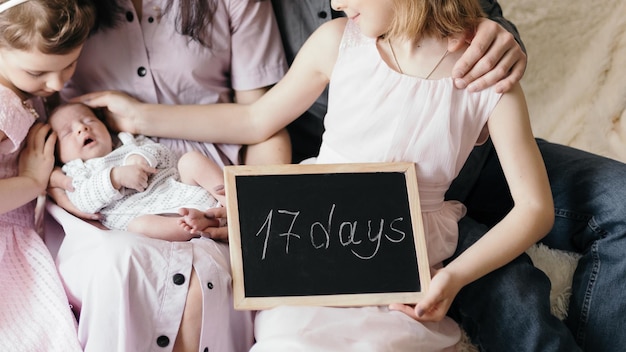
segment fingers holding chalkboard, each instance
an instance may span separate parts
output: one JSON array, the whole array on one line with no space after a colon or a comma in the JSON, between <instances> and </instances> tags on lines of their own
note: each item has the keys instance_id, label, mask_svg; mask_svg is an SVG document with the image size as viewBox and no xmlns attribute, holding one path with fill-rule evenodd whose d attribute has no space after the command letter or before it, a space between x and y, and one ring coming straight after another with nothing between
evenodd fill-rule
<instances>
[{"instance_id":1,"label":"fingers holding chalkboard","mask_svg":"<svg viewBox=\"0 0 626 352\"><path fill-rule=\"evenodd\" d=\"M411 305L399 303L389 304L389 309L392 310L399 311L407 315L415 320L419 320L419 318L416 313L415 309L415 305Z\"/></svg>"},{"instance_id":2,"label":"fingers holding chalkboard","mask_svg":"<svg viewBox=\"0 0 626 352\"><path fill-rule=\"evenodd\" d=\"M436 272L432 278L430 286L423 297L417 305L393 304L389 305L389 309L400 311L406 314L412 318L419 321L425 322L434 321L432 322L440 321L444 318L453 300L460 288L450 274L443 269Z\"/></svg>"},{"instance_id":3,"label":"fingers holding chalkboard","mask_svg":"<svg viewBox=\"0 0 626 352\"><path fill-rule=\"evenodd\" d=\"M464 284L451 275L447 268L443 268L436 271L432 277L431 284L424 297L417 305L415 311L419 316L418 320L423 321L439 321L443 319L448 311L454 299Z\"/></svg>"}]
</instances>

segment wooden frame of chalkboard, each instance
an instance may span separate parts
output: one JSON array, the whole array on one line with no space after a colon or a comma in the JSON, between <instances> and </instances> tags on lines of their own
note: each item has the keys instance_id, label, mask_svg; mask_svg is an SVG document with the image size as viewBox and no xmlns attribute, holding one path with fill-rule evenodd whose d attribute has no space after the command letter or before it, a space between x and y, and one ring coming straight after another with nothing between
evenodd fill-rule
<instances>
[{"instance_id":1,"label":"wooden frame of chalkboard","mask_svg":"<svg viewBox=\"0 0 626 352\"><path fill-rule=\"evenodd\" d=\"M413 163L395 162L389 163L271 165L267 166L228 166L224 168L230 249L233 278L234 308L242 310L258 310L283 305L358 306L418 302L431 282L418 191L415 167Z\"/></svg>"}]
</instances>

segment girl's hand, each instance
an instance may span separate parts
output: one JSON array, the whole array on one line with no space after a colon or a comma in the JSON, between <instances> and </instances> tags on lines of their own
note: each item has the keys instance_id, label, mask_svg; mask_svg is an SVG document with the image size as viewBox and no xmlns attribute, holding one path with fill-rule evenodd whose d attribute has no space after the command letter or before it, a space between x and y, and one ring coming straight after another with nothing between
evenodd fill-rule
<instances>
[{"instance_id":1,"label":"girl's hand","mask_svg":"<svg viewBox=\"0 0 626 352\"><path fill-rule=\"evenodd\" d=\"M470 91L479 91L496 84L496 90L501 93L509 91L522 77L525 71L527 63L527 57L519 44L511 33L497 23L488 19L483 19L479 25L473 38L466 38L470 45L455 65L452 72L456 87L460 89L467 87ZM459 48L449 48L451 52Z\"/></svg>"},{"instance_id":2,"label":"girl's hand","mask_svg":"<svg viewBox=\"0 0 626 352\"><path fill-rule=\"evenodd\" d=\"M454 299L461 287L444 268L435 273L432 279L430 287L423 298L418 304L414 306L402 304L392 304L388 307L392 310L398 310L408 315L418 321L426 322L429 321L440 321L445 317Z\"/></svg>"},{"instance_id":3,"label":"girl's hand","mask_svg":"<svg viewBox=\"0 0 626 352\"><path fill-rule=\"evenodd\" d=\"M35 123L31 128L26 138L26 144L19 157L18 172L18 176L26 177L34 181L37 187L43 192L47 187L54 164L54 149L57 138L56 132L51 132L50 125L39 123Z\"/></svg>"},{"instance_id":4,"label":"girl's hand","mask_svg":"<svg viewBox=\"0 0 626 352\"><path fill-rule=\"evenodd\" d=\"M92 108L105 108L104 112L107 125L115 131L122 131L137 134L136 121L139 115L138 108L142 103L136 99L122 92L116 91L102 91L90 93L70 99L71 102L80 102Z\"/></svg>"}]
</instances>

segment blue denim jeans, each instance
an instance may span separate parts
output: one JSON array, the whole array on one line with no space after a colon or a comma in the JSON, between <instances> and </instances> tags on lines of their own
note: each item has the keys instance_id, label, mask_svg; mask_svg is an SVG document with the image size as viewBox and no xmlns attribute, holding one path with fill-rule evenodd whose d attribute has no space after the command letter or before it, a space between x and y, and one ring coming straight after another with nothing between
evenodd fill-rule
<instances>
[{"instance_id":1,"label":"blue denim jeans","mask_svg":"<svg viewBox=\"0 0 626 352\"><path fill-rule=\"evenodd\" d=\"M622 351L626 343L626 334L622 330L626 323L626 202L626 164L568 147L539 140L538 144L548 171L555 204L556 219L554 227L542 242L550 247L576 252L582 254L574 276L568 316L563 324L549 315L549 282L543 273L534 268L526 255L467 286L459 293L449 313L462 325L476 344L484 351L576 351L574 340L585 351ZM475 151L448 194L448 198L459 199L468 206L468 215L459 224L460 236L457 256L484 234L488 227L501 219L512 206L512 201L495 153L489 144Z\"/></svg>"}]
</instances>

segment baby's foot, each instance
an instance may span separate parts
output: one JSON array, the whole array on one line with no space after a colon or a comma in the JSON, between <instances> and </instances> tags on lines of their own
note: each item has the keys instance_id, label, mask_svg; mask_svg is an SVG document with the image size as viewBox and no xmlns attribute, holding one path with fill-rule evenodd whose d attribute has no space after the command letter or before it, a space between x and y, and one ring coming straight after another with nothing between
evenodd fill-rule
<instances>
[{"instance_id":1,"label":"baby's foot","mask_svg":"<svg viewBox=\"0 0 626 352\"><path fill-rule=\"evenodd\" d=\"M182 228L193 235L203 235L205 230L212 224L211 220L206 218L204 212L193 208L182 208L178 211L181 216L179 223Z\"/></svg>"}]
</instances>

